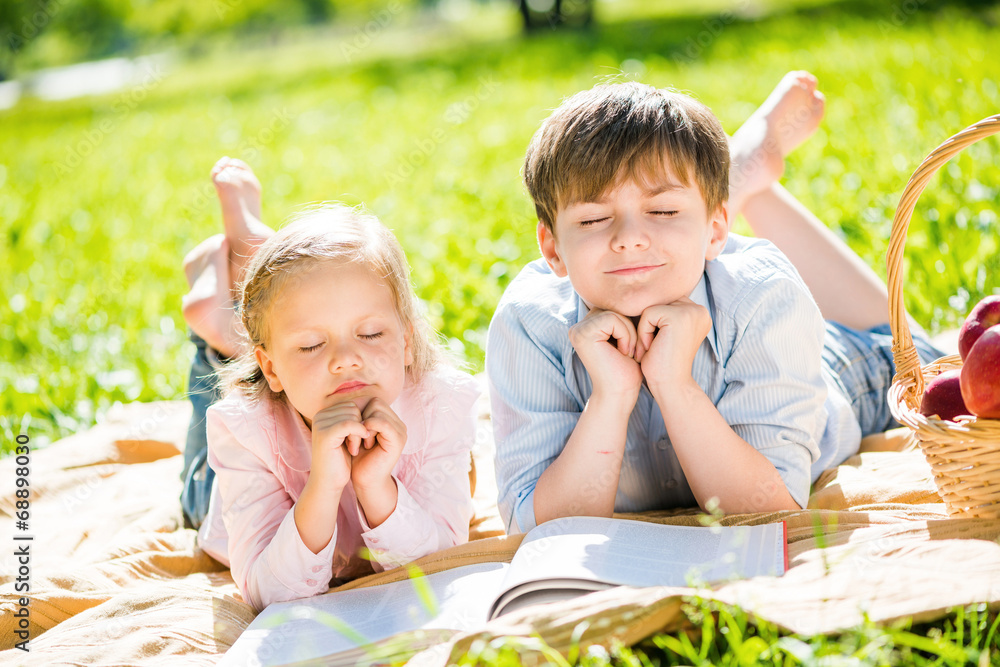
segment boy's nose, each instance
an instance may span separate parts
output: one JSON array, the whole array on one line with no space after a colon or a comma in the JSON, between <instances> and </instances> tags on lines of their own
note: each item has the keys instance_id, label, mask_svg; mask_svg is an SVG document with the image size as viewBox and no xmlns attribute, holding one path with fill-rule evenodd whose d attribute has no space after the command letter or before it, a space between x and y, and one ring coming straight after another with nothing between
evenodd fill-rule
<instances>
[{"instance_id":1,"label":"boy's nose","mask_svg":"<svg viewBox=\"0 0 1000 667\"><path fill-rule=\"evenodd\" d=\"M615 222L612 240L612 247L616 250L621 251L636 248L644 248L648 246L649 240L647 232L643 224L636 216L628 215L624 215L619 217Z\"/></svg>"}]
</instances>

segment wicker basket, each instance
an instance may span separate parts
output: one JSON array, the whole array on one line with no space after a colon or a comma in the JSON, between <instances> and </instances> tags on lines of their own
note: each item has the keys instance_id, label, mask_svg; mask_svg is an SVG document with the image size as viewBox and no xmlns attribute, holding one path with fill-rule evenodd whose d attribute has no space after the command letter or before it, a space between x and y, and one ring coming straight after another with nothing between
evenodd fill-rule
<instances>
[{"instance_id":1,"label":"wicker basket","mask_svg":"<svg viewBox=\"0 0 1000 667\"><path fill-rule=\"evenodd\" d=\"M951 516L1000 518L1000 420L961 418L954 422L924 416L918 411L925 383L947 370L961 368L961 358L956 355L946 356L922 368L913 344L903 300L902 261L907 231L916 201L933 175L952 157L973 143L1000 131L1000 115L993 115L967 128L947 140L927 157L910 178L902 195L895 215L887 257L890 321L893 334L893 346L896 374L888 394L889 406L896 419L910 428L931 466L939 492Z\"/></svg>"}]
</instances>

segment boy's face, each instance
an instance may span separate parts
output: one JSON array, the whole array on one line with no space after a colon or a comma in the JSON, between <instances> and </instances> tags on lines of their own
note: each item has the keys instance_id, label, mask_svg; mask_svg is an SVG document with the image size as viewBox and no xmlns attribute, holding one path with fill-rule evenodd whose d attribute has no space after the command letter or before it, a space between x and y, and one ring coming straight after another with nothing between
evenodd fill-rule
<instances>
[{"instance_id":1,"label":"boy's face","mask_svg":"<svg viewBox=\"0 0 1000 667\"><path fill-rule=\"evenodd\" d=\"M665 168L659 175L659 182L648 184L625 178L595 201L576 202L559 209L554 224L554 234L539 222L537 233L542 255L557 276L568 276L574 288L589 308L613 311L628 317L637 317L649 306L668 304L689 295L700 281L706 260L714 259L724 247L728 234L728 221L724 206L710 214L696 183L684 186Z\"/></svg>"}]
</instances>

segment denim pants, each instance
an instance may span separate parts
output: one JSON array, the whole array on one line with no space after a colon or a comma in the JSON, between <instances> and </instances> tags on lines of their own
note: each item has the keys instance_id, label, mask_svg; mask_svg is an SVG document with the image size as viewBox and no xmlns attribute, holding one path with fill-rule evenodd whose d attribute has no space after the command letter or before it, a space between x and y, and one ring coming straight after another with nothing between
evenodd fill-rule
<instances>
[{"instance_id":1,"label":"denim pants","mask_svg":"<svg viewBox=\"0 0 1000 667\"><path fill-rule=\"evenodd\" d=\"M851 403L861 429L862 437L900 426L890 413L887 395L896 371L892 352L892 332L888 323L865 330L856 330L831 321L827 321L825 342L823 350L823 362L832 372ZM925 365L946 354L933 345L924 332L911 325L912 338L921 363Z\"/></svg>"},{"instance_id":2,"label":"denim pants","mask_svg":"<svg viewBox=\"0 0 1000 667\"><path fill-rule=\"evenodd\" d=\"M196 334L192 332L189 338L197 345L189 376L188 395L192 405L192 413L187 435L182 476L183 486L180 500L186 523L197 530L207 513L215 473L208 464L207 453L206 413L208 408L221 397L219 381L215 372L224 362L215 350Z\"/></svg>"}]
</instances>

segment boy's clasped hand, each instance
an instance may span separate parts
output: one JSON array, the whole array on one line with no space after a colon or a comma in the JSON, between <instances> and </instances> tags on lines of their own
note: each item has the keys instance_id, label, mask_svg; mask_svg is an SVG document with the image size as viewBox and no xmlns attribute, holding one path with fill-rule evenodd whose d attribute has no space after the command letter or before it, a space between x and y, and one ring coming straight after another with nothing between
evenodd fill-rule
<instances>
[{"instance_id":1,"label":"boy's clasped hand","mask_svg":"<svg viewBox=\"0 0 1000 667\"><path fill-rule=\"evenodd\" d=\"M631 319L613 311L593 309L578 323L570 328L570 341L593 380L594 391L622 392L637 397L643 378L654 395L660 389L691 380L691 367L698 349L710 331L711 321L708 310L685 296L670 304L650 306L642 312L636 325Z\"/></svg>"}]
</instances>

